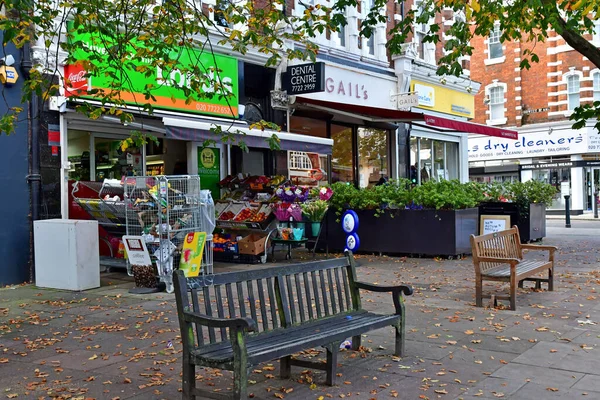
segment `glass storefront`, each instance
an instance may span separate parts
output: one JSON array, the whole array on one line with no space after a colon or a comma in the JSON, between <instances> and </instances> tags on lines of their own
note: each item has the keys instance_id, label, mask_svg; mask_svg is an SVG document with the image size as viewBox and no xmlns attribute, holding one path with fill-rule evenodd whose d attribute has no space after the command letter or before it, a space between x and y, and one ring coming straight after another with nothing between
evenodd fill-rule
<instances>
[{"instance_id":1,"label":"glass storefront","mask_svg":"<svg viewBox=\"0 0 600 400\"><path fill-rule=\"evenodd\" d=\"M361 188L374 186L383 179L389 178L388 169L388 131L365 127L358 127L358 144L359 186Z\"/></svg>"},{"instance_id":2,"label":"glass storefront","mask_svg":"<svg viewBox=\"0 0 600 400\"><path fill-rule=\"evenodd\" d=\"M355 183L354 149L353 128L350 127L332 124L331 127L331 137L334 141L332 153L332 168L331 166L332 176L331 182L348 182Z\"/></svg>"},{"instance_id":3,"label":"glass storefront","mask_svg":"<svg viewBox=\"0 0 600 400\"><path fill-rule=\"evenodd\" d=\"M436 181L445 180L459 179L459 144L455 142L443 141L426 138L416 137L410 137L410 178L414 183L418 184L426 182L431 179Z\"/></svg>"},{"instance_id":4,"label":"glass storefront","mask_svg":"<svg viewBox=\"0 0 600 400\"><path fill-rule=\"evenodd\" d=\"M565 210L565 201L561 193L561 182L571 182L571 168L557 168L555 169L548 169L532 170L532 179L541 181L553 185L557 190L551 205L547 206L549 210Z\"/></svg>"}]
</instances>

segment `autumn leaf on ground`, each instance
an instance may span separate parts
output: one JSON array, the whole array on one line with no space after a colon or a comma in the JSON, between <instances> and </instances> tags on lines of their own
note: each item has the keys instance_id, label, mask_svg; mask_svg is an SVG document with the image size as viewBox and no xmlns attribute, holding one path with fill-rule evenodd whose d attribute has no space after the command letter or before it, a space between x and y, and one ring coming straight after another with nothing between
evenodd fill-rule
<instances>
[{"instance_id":1,"label":"autumn leaf on ground","mask_svg":"<svg viewBox=\"0 0 600 400\"><path fill-rule=\"evenodd\" d=\"M464 333L467 335L473 335L474 333L474 331L472 330L466 330Z\"/></svg>"},{"instance_id":2,"label":"autumn leaf on ground","mask_svg":"<svg viewBox=\"0 0 600 400\"><path fill-rule=\"evenodd\" d=\"M448 394L448 392L444 389L437 389L433 391L436 393L439 394Z\"/></svg>"},{"instance_id":3,"label":"autumn leaf on ground","mask_svg":"<svg viewBox=\"0 0 600 400\"><path fill-rule=\"evenodd\" d=\"M560 390L557 388L549 387L545 389L549 391L556 392Z\"/></svg>"}]
</instances>

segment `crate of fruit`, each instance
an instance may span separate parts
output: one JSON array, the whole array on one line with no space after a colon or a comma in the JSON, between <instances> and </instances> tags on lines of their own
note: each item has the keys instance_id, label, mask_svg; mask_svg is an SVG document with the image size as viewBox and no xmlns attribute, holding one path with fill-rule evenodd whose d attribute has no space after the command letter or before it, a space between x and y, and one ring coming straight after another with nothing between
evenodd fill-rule
<instances>
[{"instance_id":1,"label":"crate of fruit","mask_svg":"<svg viewBox=\"0 0 600 400\"><path fill-rule=\"evenodd\" d=\"M218 221L232 221L237 215L239 213L246 207L243 203L233 203L233 202L228 205L218 217Z\"/></svg>"},{"instance_id":2,"label":"crate of fruit","mask_svg":"<svg viewBox=\"0 0 600 400\"><path fill-rule=\"evenodd\" d=\"M251 205L249 204L244 208L234 217L233 221L236 222L245 222L250 220L256 215L259 210L259 206L257 205Z\"/></svg>"},{"instance_id":3,"label":"crate of fruit","mask_svg":"<svg viewBox=\"0 0 600 400\"><path fill-rule=\"evenodd\" d=\"M266 229L273 217L272 209L269 204L262 204L253 217L248 220L246 224L247 224L248 228L253 229Z\"/></svg>"}]
</instances>

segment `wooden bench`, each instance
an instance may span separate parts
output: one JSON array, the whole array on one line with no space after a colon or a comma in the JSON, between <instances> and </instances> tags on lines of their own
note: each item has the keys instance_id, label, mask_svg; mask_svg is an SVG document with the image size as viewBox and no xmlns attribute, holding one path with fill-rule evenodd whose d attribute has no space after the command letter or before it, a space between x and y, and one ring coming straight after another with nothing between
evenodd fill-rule
<instances>
[{"instance_id":1,"label":"wooden bench","mask_svg":"<svg viewBox=\"0 0 600 400\"><path fill-rule=\"evenodd\" d=\"M347 253L345 257L334 259L215 275L212 284L201 278L185 278L182 271L174 271L175 293L183 346L183 399L247 399L248 368L263 362L280 359L280 377L289 378L292 366L325 370L327 385L335 384L338 352L341 344L351 336L353 349L357 350L361 344L361 333L388 326L396 327L395 355L402 356L404 351L405 309L403 295L412 295L412 288L408 286L379 286L357 281L353 254ZM195 380L196 365L234 371L233 394L229 395L197 388ZM383 315L365 311L361 305L360 289L377 292L391 292L396 314ZM295 353L321 345L327 349L327 363L314 362L290 357Z\"/></svg>"},{"instance_id":2,"label":"wooden bench","mask_svg":"<svg viewBox=\"0 0 600 400\"><path fill-rule=\"evenodd\" d=\"M510 282L510 296L494 296L495 299L500 298L510 300L510 310L516 310L516 291L517 285L522 289L524 281L535 281L537 290L541 288L541 282L547 282L549 291L553 291L553 282L554 254L557 248L553 246L531 245L521 244L518 228L514 226L513 228L499 232L479 236L471 235L471 243L476 282L476 305L481 308L483 299L482 286L484 280L501 281ZM535 250L548 251L548 261L528 260L523 259L523 250ZM531 277L545 271L549 272L547 279ZM484 296L488 298L492 296Z\"/></svg>"}]
</instances>

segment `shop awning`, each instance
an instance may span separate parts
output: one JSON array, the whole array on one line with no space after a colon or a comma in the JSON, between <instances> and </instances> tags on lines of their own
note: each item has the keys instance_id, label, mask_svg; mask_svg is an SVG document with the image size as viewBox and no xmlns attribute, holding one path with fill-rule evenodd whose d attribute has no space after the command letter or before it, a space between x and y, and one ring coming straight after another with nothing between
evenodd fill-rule
<instances>
[{"instance_id":1,"label":"shop awning","mask_svg":"<svg viewBox=\"0 0 600 400\"><path fill-rule=\"evenodd\" d=\"M395 122L399 123L420 122L425 122L426 125L440 128L449 129L462 132L479 134L510 139L518 139L518 135L517 131L468 122L424 114L411 111L406 111L387 109L324 101L301 97L299 97L297 101L324 111L352 114L354 117L373 122Z\"/></svg>"},{"instance_id":2,"label":"shop awning","mask_svg":"<svg viewBox=\"0 0 600 400\"><path fill-rule=\"evenodd\" d=\"M279 137L281 150L286 150L311 152L328 155L332 153L333 139L316 137L298 134L268 130L251 129L246 123L240 122L230 122L222 120L215 120L172 118L163 118L163 122L166 128L166 137L172 139L201 142L207 140L215 140L215 133L210 129L216 126L220 126L222 130L226 130L240 133L240 138L248 147L269 148L267 139L273 135Z\"/></svg>"}]
</instances>

